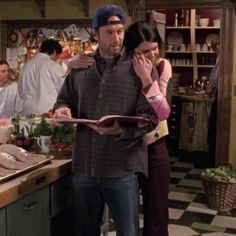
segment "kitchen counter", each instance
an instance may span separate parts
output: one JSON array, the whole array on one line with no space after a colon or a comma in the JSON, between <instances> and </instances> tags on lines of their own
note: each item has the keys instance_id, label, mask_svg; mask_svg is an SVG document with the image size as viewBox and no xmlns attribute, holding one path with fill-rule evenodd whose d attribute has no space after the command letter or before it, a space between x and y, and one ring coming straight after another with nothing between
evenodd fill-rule
<instances>
[{"instance_id":1,"label":"kitchen counter","mask_svg":"<svg viewBox=\"0 0 236 236\"><path fill-rule=\"evenodd\" d=\"M206 101L213 102L214 98L213 96L210 96L206 94L198 94L190 95L186 93L182 94L177 92L175 92L174 91L173 96L181 97L181 99L191 101L201 101L199 102L203 101L202 102Z\"/></svg>"},{"instance_id":2,"label":"kitchen counter","mask_svg":"<svg viewBox=\"0 0 236 236\"><path fill-rule=\"evenodd\" d=\"M71 157L56 157L48 164L43 165L43 166L28 173L22 175L13 179L0 183L0 208L2 208L27 195L40 189L45 186L50 184L69 174L71 170Z\"/></svg>"}]
</instances>

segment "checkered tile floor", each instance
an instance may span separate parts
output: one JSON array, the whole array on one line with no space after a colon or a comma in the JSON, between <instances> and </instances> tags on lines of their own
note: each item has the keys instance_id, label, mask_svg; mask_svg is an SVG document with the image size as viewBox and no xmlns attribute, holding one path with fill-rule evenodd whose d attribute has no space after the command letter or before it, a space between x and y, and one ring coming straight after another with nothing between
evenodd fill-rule
<instances>
[{"instance_id":1,"label":"checkered tile floor","mask_svg":"<svg viewBox=\"0 0 236 236\"><path fill-rule=\"evenodd\" d=\"M171 179L169 197L169 236L196 236L200 235L209 236L231 236L236 235L236 203L234 208L231 212L225 213L221 213L209 208L207 202L204 192L203 192L199 175L202 171L202 169L196 169L192 163L184 161L179 158L171 157L172 166ZM112 224L111 226L111 232L109 232L109 236L115 236L116 234L112 229ZM140 224L142 227L142 215L140 215Z\"/></svg>"}]
</instances>

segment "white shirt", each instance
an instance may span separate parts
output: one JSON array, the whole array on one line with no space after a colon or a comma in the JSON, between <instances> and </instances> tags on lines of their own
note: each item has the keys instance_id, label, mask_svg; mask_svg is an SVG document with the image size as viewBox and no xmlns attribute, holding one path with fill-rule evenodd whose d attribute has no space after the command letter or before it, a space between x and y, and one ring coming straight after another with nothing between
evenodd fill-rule
<instances>
[{"instance_id":1,"label":"white shirt","mask_svg":"<svg viewBox=\"0 0 236 236\"><path fill-rule=\"evenodd\" d=\"M10 118L16 115L22 111L23 103L23 102L18 93L17 84L17 83L10 81L5 85L6 86L0 88L0 118Z\"/></svg>"},{"instance_id":2,"label":"white shirt","mask_svg":"<svg viewBox=\"0 0 236 236\"><path fill-rule=\"evenodd\" d=\"M43 53L38 53L35 57L25 64L20 75L18 86L19 93L23 101L23 109L22 114L32 114L39 115L48 112L48 110L52 109L57 97L59 91L64 81L65 76L65 72L61 66L56 62L51 59L47 54Z\"/></svg>"}]
</instances>

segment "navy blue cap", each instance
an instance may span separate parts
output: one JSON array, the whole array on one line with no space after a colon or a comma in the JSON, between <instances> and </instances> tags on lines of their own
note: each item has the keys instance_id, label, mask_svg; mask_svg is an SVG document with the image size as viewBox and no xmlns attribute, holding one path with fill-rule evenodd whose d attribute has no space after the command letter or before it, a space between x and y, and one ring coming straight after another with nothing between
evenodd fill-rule
<instances>
[{"instance_id":1,"label":"navy blue cap","mask_svg":"<svg viewBox=\"0 0 236 236\"><path fill-rule=\"evenodd\" d=\"M97 28L110 24L115 24L119 23L121 24L125 24L125 15L122 9L119 7L115 5L107 5L102 7L101 7L96 11L94 16L92 20L92 26L93 28ZM108 22L108 21L111 16L118 16L120 19L120 21L116 21Z\"/></svg>"}]
</instances>

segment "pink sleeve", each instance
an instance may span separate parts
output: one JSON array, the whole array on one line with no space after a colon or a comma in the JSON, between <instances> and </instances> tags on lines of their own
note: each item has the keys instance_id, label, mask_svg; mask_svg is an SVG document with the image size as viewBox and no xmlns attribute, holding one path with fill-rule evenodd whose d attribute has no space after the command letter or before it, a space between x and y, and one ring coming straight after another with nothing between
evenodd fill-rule
<instances>
[{"instance_id":1,"label":"pink sleeve","mask_svg":"<svg viewBox=\"0 0 236 236\"><path fill-rule=\"evenodd\" d=\"M161 121L165 120L169 117L170 111L170 107L168 103L167 102L165 97L162 97L164 98L160 101L156 101L150 102L150 104L156 113L158 117L159 120Z\"/></svg>"},{"instance_id":2,"label":"pink sleeve","mask_svg":"<svg viewBox=\"0 0 236 236\"><path fill-rule=\"evenodd\" d=\"M167 86L169 81L172 77L172 69L171 65L169 61L165 59L163 59L164 61L164 67L158 81L161 93L165 96L166 96L167 90Z\"/></svg>"},{"instance_id":3,"label":"pink sleeve","mask_svg":"<svg viewBox=\"0 0 236 236\"><path fill-rule=\"evenodd\" d=\"M162 96L161 99L162 100L151 101L149 98L161 95L158 83L156 82L158 81L154 81L150 87L149 87L148 91L146 91L145 95L150 104L156 113L160 121L164 120L168 118L170 112L170 108L169 105L166 100L165 96Z\"/></svg>"}]
</instances>

